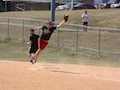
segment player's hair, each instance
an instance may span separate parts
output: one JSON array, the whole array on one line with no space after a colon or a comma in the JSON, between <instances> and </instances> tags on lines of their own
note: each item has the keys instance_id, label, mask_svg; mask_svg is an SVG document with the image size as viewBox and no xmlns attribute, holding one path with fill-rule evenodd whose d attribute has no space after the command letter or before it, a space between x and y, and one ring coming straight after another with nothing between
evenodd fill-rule
<instances>
[{"instance_id":1,"label":"player's hair","mask_svg":"<svg viewBox=\"0 0 120 90\"><path fill-rule=\"evenodd\" d=\"M49 21L49 22L46 23L52 25L53 25L53 22Z\"/></svg>"},{"instance_id":2,"label":"player's hair","mask_svg":"<svg viewBox=\"0 0 120 90\"><path fill-rule=\"evenodd\" d=\"M87 10L84 11L87 12Z\"/></svg>"},{"instance_id":3,"label":"player's hair","mask_svg":"<svg viewBox=\"0 0 120 90\"><path fill-rule=\"evenodd\" d=\"M34 29L30 29L30 31L34 33Z\"/></svg>"}]
</instances>

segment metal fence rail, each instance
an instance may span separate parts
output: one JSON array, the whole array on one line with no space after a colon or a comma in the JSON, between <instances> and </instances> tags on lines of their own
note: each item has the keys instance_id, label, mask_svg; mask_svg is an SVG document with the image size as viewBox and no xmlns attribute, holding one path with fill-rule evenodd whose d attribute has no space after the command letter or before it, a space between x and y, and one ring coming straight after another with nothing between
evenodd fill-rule
<instances>
[{"instance_id":1,"label":"metal fence rail","mask_svg":"<svg viewBox=\"0 0 120 90\"><path fill-rule=\"evenodd\" d=\"M88 55L95 55L101 57L108 57L116 59L120 59L120 29L111 29L107 28L91 27L87 27L88 32L85 32L82 25L69 24L65 24L65 26L55 31L49 43L51 44L48 44L56 47L59 48L64 48L74 50L83 54ZM29 34L28 32L30 28L37 26L43 25L47 22L46 21L33 19L24 18L20 18L4 17L0 17L0 38L11 38L12 40L21 41L27 41L29 36ZM35 33L40 34L40 32L38 31ZM57 24L56 22L55 24Z\"/></svg>"}]
</instances>

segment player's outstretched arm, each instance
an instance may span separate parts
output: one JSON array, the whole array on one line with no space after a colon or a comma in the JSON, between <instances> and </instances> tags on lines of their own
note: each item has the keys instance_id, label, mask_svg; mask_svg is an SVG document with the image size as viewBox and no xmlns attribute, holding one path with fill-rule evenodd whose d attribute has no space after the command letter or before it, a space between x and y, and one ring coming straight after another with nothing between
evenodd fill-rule
<instances>
[{"instance_id":1,"label":"player's outstretched arm","mask_svg":"<svg viewBox=\"0 0 120 90\"><path fill-rule=\"evenodd\" d=\"M57 24L57 28L60 28L61 27L68 21L69 17L70 16L66 15L64 17L64 21L62 22L58 25Z\"/></svg>"},{"instance_id":2,"label":"player's outstretched arm","mask_svg":"<svg viewBox=\"0 0 120 90\"><path fill-rule=\"evenodd\" d=\"M35 27L32 29L37 30L43 29L42 28L42 26L38 26L40 27Z\"/></svg>"}]
</instances>

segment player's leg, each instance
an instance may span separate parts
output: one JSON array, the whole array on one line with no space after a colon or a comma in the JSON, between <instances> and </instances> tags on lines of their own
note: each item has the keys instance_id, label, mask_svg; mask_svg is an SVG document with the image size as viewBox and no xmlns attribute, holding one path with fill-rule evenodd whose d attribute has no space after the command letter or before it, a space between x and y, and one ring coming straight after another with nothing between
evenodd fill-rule
<instances>
[{"instance_id":1,"label":"player's leg","mask_svg":"<svg viewBox=\"0 0 120 90\"><path fill-rule=\"evenodd\" d=\"M29 46L27 54L30 58L31 52L31 46Z\"/></svg>"},{"instance_id":2,"label":"player's leg","mask_svg":"<svg viewBox=\"0 0 120 90\"><path fill-rule=\"evenodd\" d=\"M34 55L33 57L35 61L35 63L37 59L40 54L45 48L47 46L48 42L43 41L40 37L38 40L38 49Z\"/></svg>"},{"instance_id":3,"label":"player's leg","mask_svg":"<svg viewBox=\"0 0 120 90\"><path fill-rule=\"evenodd\" d=\"M34 58L33 57L35 53L31 53L30 57L30 61L33 65L34 62L33 61Z\"/></svg>"},{"instance_id":4,"label":"player's leg","mask_svg":"<svg viewBox=\"0 0 120 90\"><path fill-rule=\"evenodd\" d=\"M42 53L41 44L42 46L41 38L38 38L38 49L34 55L34 58L37 59L40 53L41 51Z\"/></svg>"},{"instance_id":5,"label":"player's leg","mask_svg":"<svg viewBox=\"0 0 120 90\"><path fill-rule=\"evenodd\" d=\"M33 57L38 49L38 46L34 47L31 47L29 51L29 59L32 64L33 62L34 57L33 59Z\"/></svg>"},{"instance_id":6,"label":"player's leg","mask_svg":"<svg viewBox=\"0 0 120 90\"><path fill-rule=\"evenodd\" d=\"M41 51L40 46L40 42L39 44L40 40L39 38L38 40L38 44L37 49L35 47L33 51L34 51L34 54L31 54L30 61L33 65L37 60L37 58L39 54ZM31 50L30 51L31 53Z\"/></svg>"},{"instance_id":7,"label":"player's leg","mask_svg":"<svg viewBox=\"0 0 120 90\"><path fill-rule=\"evenodd\" d=\"M30 62L31 60L32 54L33 50L32 50L31 46L30 46L27 54L29 58Z\"/></svg>"},{"instance_id":8,"label":"player's leg","mask_svg":"<svg viewBox=\"0 0 120 90\"><path fill-rule=\"evenodd\" d=\"M86 33L87 31L88 22L86 22L85 25L86 27L85 28Z\"/></svg>"},{"instance_id":9,"label":"player's leg","mask_svg":"<svg viewBox=\"0 0 120 90\"><path fill-rule=\"evenodd\" d=\"M29 54L29 59L31 63L33 59L32 55L33 57L35 53L33 49L30 49Z\"/></svg>"},{"instance_id":10,"label":"player's leg","mask_svg":"<svg viewBox=\"0 0 120 90\"><path fill-rule=\"evenodd\" d=\"M35 60L36 63L38 57L42 51L41 49L38 49L34 55L33 57Z\"/></svg>"},{"instance_id":11,"label":"player's leg","mask_svg":"<svg viewBox=\"0 0 120 90\"><path fill-rule=\"evenodd\" d=\"M36 58L38 58L39 54L43 51L48 44L48 42L44 41L40 38L38 40L38 49L34 56Z\"/></svg>"},{"instance_id":12,"label":"player's leg","mask_svg":"<svg viewBox=\"0 0 120 90\"><path fill-rule=\"evenodd\" d=\"M85 32L85 22L83 22L83 29Z\"/></svg>"},{"instance_id":13,"label":"player's leg","mask_svg":"<svg viewBox=\"0 0 120 90\"><path fill-rule=\"evenodd\" d=\"M83 30L87 32L87 30L88 22L83 22L83 26L84 24L83 29Z\"/></svg>"}]
</instances>

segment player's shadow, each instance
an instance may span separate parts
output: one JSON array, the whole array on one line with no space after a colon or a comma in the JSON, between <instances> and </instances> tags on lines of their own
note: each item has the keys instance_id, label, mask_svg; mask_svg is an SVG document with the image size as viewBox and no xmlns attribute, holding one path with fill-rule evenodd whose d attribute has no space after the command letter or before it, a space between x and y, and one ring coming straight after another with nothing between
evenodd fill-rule
<instances>
[{"instance_id":1,"label":"player's shadow","mask_svg":"<svg viewBox=\"0 0 120 90\"><path fill-rule=\"evenodd\" d=\"M73 72L66 71L58 70L50 70L53 72L57 72L70 74L79 74L81 73Z\"/></svg>"},{"instance_id":2,"label":"player's shadow","mask_svg":"<svg viewBox=\"0 0 120 90\"><path fill-rule=\"evenodd\" d=\"M57 67L51 66L49 67L44 67L45 70L48 70L52 72L57 72L61 73L74 74L79 74L81 73L67 71L61 70L60 71L60 67Z\"/></svg>"}]
</instances>

